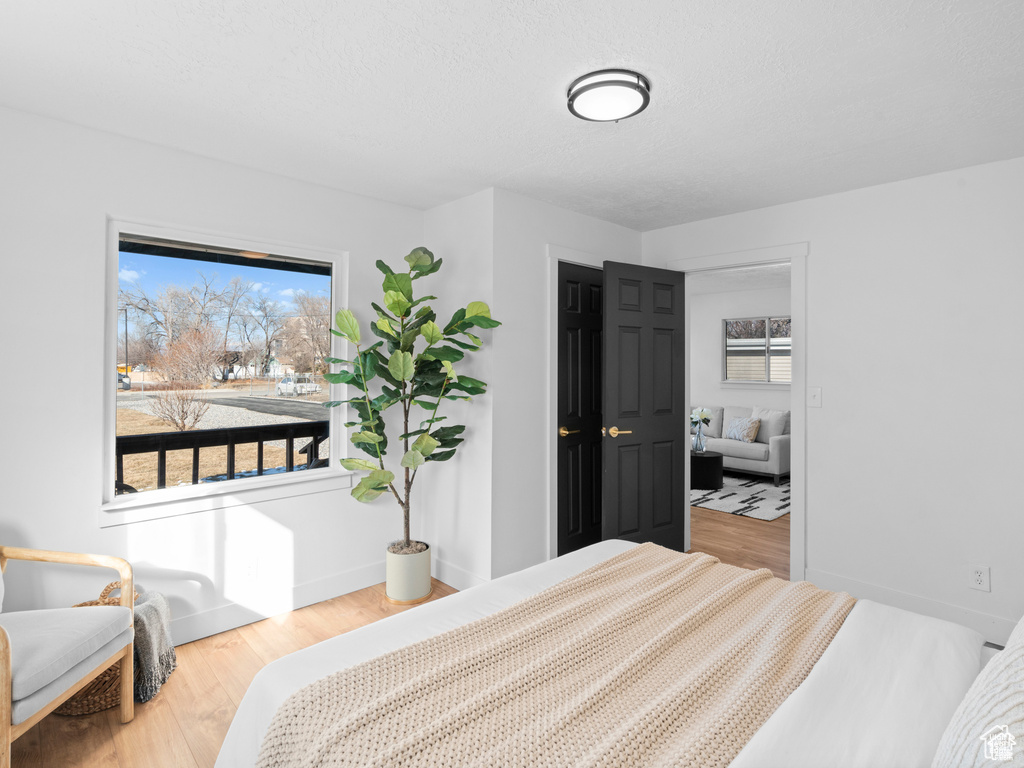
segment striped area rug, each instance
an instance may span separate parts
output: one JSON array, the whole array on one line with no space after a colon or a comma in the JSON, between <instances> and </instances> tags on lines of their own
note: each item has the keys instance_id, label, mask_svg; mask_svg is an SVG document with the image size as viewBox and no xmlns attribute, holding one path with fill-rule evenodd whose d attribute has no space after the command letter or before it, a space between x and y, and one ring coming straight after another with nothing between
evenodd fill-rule
<instances>
[{"instance_id":1,"label":"striped area rug","mask_svg":"<svg viewBox=\"0 0 1024 768\"><path fill-rule=\"evenodd\" d=\"M717 491L699 490L691 490L691 506L699 507L753 518L766 521L771 521L790 513L790 483L788 478L784 479L777 488L772 481L745 475L735 475L725 474L723 488Z\"/></svg>"}]
</instances>

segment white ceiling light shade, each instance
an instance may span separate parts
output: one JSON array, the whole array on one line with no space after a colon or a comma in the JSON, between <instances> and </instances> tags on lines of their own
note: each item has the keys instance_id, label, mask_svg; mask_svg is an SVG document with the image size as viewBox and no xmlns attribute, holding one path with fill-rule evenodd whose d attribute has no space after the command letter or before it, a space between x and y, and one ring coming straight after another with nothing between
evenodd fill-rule
<instances>
[{"instance_id":1,"label":"white ceiling light shade","mask_svg":"<svg viewBox=\"0 0 1024 768\"><path fill-rule=\"evenodd\" d=\"M587 74L575 80L569 87L567 94L569 111L574 115L584 120L600 122L617 121L637 114L645 109L650 101L650 83L643 75L629 70L619 69L607 69Z\"/></svg>"}]
</instances>

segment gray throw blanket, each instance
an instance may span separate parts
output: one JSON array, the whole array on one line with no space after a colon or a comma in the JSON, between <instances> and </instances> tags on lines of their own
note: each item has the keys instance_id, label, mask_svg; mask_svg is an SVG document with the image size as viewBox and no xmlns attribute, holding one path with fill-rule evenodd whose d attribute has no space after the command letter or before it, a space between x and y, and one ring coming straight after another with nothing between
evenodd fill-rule
<instances>
[{"instance_id":1,"label":"gray throw blanket","mask_svg":"<svg viewBox=\"0 0 1024 768\"><path fill-rule=\"evenodd\" d=\"M135 605L134 622L134 658L136 670L135 685L135 701L146 702L154 697L176 667L176 654L170 632L170 609L164 596L156 592L147 592L141 585L136 585L136 591L139 595Z\"/></svg>"}]
</instances>

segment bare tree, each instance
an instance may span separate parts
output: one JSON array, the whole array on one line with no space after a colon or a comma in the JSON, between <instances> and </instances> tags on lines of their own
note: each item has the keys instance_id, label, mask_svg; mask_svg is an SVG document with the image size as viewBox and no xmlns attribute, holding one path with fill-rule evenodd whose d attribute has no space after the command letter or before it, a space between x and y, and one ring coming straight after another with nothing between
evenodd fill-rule
<instances>
[{"instance_id":1,"label":"bare tree","mask_svg":"<svg viewBox=\"0 0 1024 768\"><path fill-rule=\"evenodd\" d=\"M220 340L212 328L193 330L183 334L167 345L157 365L166 379L199 388L216 374Z\"/></svg>"},{"instance_id":2,"label":"bare tree","mask_svg":"<svg viewBox=\"0 0 1024 768\"><path fill-rule=\"evenodd\" d=\"M330 351L330 297L299 292L293 297L297 310L296 315L288 319L285 335L286 348L297 371L320 372L324 367L324 358L328 356Z\"/></svg>"},{"instance_id":3,"label":"bare tree","mask_svg":"<svg viewBox=\"0 0 1024 768\"><path fill-rule=\"evenodd\" d=\"M239 317L246 312L247 303L254 286L252 282L236 276L230 282L227 288L221 292L220 304L221 306L220 319L224 329L221 363L222 368L221 375L226 380L228 363L232 356L229 353L229 345L231 338L231 334L237 330ZM238 359L244 359L243 355L239 354ZM243 340L239 337L240 347ZM236 351L241 353L241 349Z\"/></svg>"},{"instance_id":4,"label":"bare tree","mask_svg":"<svg viewBox=\"0 0 1024 768\"><path fill-rule=\"evenodd\" d=\"M209 404L203 393L186 385L179 384L176 388L158 392L150 402L150 406L155 416L169 423L179 431L186 431L194 429L208 410Z\"/></svg>"},{"instance_id":5,"label":"bare tree","mask_svg":"<svg viewBox=\"0 0 1024 768\"><path fill-rule=\"evenodd\" d=\"M285 317L282 305L262 294L256 294L245 302L244 316L240 316L238 325L243 346L250 350L258 364L260 372L265 372L273 356L274 345L282 336L285 325Z\"/></svg>"}]
</instances>

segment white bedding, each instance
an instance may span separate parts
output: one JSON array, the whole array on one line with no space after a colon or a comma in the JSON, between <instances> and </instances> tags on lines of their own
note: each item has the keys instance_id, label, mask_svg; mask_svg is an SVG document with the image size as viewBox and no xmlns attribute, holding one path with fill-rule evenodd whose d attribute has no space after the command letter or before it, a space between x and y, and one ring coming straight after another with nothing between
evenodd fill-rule
<instances>
[{"instance_id":1,"label":"white bedding","mask_svg":"<svg viewBox=\"0 0 1024 768\"><path fill-rule=\"evenodd\" d=\"M965 627L860 600L808 678L764 725L732 764L740 768L787 766L929 766L943 729L981 667L982 636ZM613 539L388 618L289 655L268 665L256 675L232 722L217 761L216 768L250 768L256 761L263 735L278 707L296 690L331 673L500 610L635 545Z\"/></svg>"}]
</instances>

